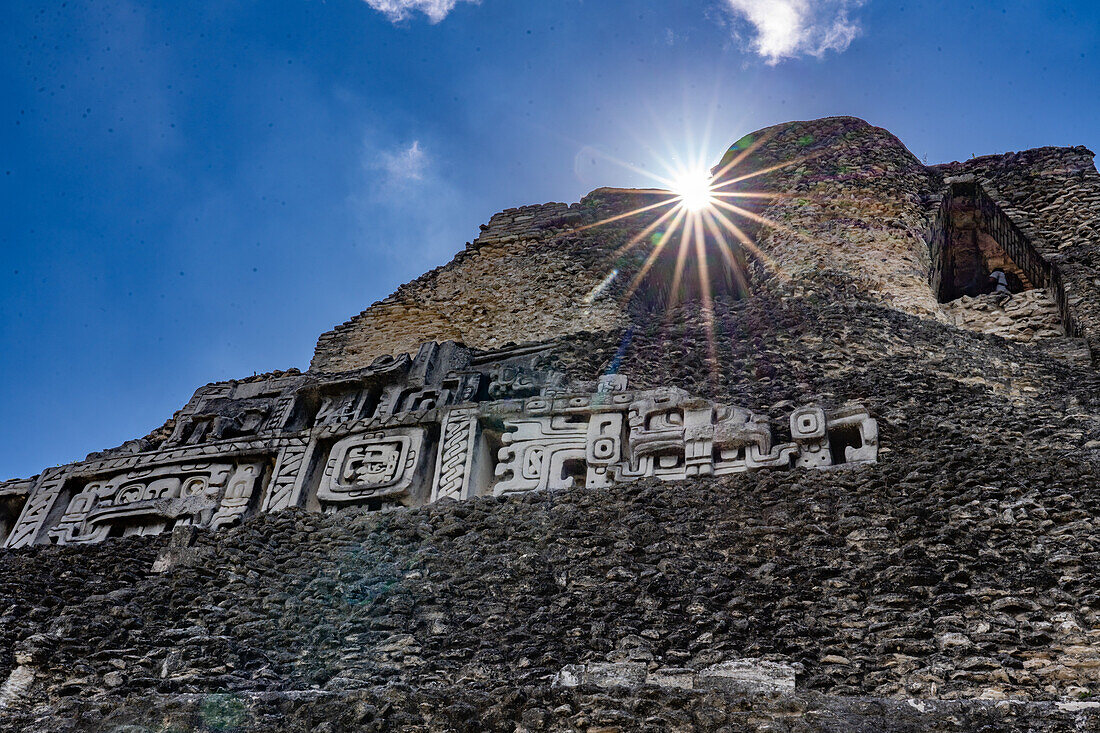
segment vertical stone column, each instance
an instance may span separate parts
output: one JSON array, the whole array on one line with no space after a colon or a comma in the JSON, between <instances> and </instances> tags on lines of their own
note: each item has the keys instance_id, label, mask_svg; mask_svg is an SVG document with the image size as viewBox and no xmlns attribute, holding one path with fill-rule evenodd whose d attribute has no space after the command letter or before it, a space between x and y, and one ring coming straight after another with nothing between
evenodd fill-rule
<instances>
[{"instance_id":1,"label":"vertical stone column","mask_svg":"<svg viewBox=\"0 0 1100 733\"><path fill-rule=\"evenodd\" d=\"M490 464L488 449L482 437L477 407L456 407L447 412L442 423L435 472L430 501L434 502L446 498L461 500L469 498L488 488Z\"/></svg>"},{"instance_id":2,"label":"vertical stone column","mask_svg":"<svg viewBox=\"0 0 1100 733\"><path fill-rule=\"evenodd\" d=\"M39 480L28 500L14 528L6 541L5 547L11 549L32 546L40 533L46 520L60 493L66 476L64 469L46 469Z\"/></svg>"},{"instance_id":3,"label":"vertical stone column","mask_svg":"<svg viewBox=\"0 0 1100 733\"><path fill-rule=\"evenodd\" d=\"M308 459L314 447L303 440L284 447L280 450L268 493L264 500L262 511L273 512L299 505L309 462Z\"/></svg>"}]
</instances>

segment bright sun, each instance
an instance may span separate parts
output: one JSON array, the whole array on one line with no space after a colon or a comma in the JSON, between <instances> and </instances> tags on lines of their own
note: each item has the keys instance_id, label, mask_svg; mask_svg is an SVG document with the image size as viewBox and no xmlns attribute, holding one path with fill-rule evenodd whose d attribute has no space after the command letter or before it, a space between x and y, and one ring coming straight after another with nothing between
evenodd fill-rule
<instances>
[{"instance_id":1,"label":"bright sun","mask_svg":"<svg viewBox=\"0 0 1100 733\"><path fill-rule=\"evenodd\" d=\"M711 176L707 170L686 172L676 177L673 187L673 192L679 199L682 206L689 211L694 212L702 211L712 204L712 185Z\"/></svg>"}]
</instances>

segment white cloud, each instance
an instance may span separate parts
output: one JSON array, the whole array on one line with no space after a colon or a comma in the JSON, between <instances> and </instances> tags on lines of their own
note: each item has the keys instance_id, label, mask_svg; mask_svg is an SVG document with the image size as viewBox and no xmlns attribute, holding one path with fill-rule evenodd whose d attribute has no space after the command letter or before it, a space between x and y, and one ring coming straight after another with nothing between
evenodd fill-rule
<instances>
[{"instance_id":1,"label":"white cloud","mask_svg":"<svg viewBox=\"0 0 1100 733\"><path fill-rule=\"evenodd\" d=\"M384 151L379 153L375 167L385 171L392 182L422 181L430 161L426 152L421 148L418 140L414 140L408 148L400 148L395 151Z\"/></svg>"},{"instance_id":2,"label":"white cloud","mask_svg":"<svg viewBox=\"0 0 1100 733\"><path fill-rule=\"evenodd\" d=\"M426 15L432 23L437 23L443 20L458 2L478 2L478 0L365 0L369 6L385 14L392 22L396 22L407 19L413 12L418 11Z\"/></svg>"},{"instance_id":3,"label":"white cloud","mask_svg":"<svg viewBox=\"0 0 1100 733\"><path fill-rule=\"evenodd\" d=\"M466 188L449 177L455 170L447 148L440 143L430 142L427 147L417 139L410 142L382 131L369 129L364 132L360 174L349 189L347 203L368 238L378 231L388 232L388 246L369 250L372 257L383 257L400 263L400 271L411 277L422 271L424 262L443 263L480 222L470 222L471 206Z\"/></svg>"},{"instance_id":4,"label":"white cloud","mask_svg":"<svg viewBox=\"0 0 1100 733\"><path fill-rule=\"evenodd\" d=\"M751 41L752 49L767 60L767 64L774 65L783 60L806 54L821 57L827 50L844 51L861 31L858 21L851 18L849 13L863 4L865 0L724 0L731 11L751 24L755 33Z\"/></svg>"}]
</instances>

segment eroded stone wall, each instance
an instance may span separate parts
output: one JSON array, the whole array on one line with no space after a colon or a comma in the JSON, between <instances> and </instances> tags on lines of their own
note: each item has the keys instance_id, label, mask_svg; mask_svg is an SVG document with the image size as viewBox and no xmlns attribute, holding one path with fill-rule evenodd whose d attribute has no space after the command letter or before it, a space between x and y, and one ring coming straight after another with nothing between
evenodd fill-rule
<instances>
[{"instance_id":1,"label":"eroded stone wall","mask_svg":"<svg viewBox=\"0 0 1100 733\"><path fill-rule=\"evenodd\" d=\"M777 170L745 180L733 189L777 193L782 197L770 203L759 213L770 222L753 227L765 269L797 287L811 284L821 273L844 273L863 294L904 312L929 318L938 312L938 302L928 286L929 257L927 239L931 221L928 203L940 188L935 176L889 132L853 118L839 117L777 126L751 134L738 144L741 149L752 151L740 165L726 174L727 179L780 166ZM740 154L736 149L727 154L726 161Z\"/></svg>"},{"instance_id":2,"label":"eroded stone wall","mask_svg":"<svg viewBox=\"0 0 1100 733\"><path fill-rule=\"evenodd\" d=\"M609 244L597 231L585 230L576 235L573 230L597 220L598 208L590 201L570 206L556 203L512 209L494 216L478 238L451 262L403 286L392 295L320 337L310 369L318 371L342 371L365 366L378 356L406 353L426 341L456 340L477 348L492 349L509 343L541 340L577 332L615 329L625 323L621 309L610 299L588 297L610 273Z\"/></svg>"},{"instance_id":3,"label":"eroded stone wall","mask_svg":"<svg viewBox=\"0 0 1100 733\"><path fill-rule=\"evenodd\" d=\"M995 211L986 218L1003 229L1000 246L1016 247L1014 257L1036 257L1036 262L1014 263L1044 275L1034 286L1045 288L1058 304L1067 336L1085 335L1096 345L1100 278L1095 259L1100 181L1087 150L1049 148L933 167L924 166L891 133L854 118L840 117L774 126L748 135L723 160L742 159L723 179L745 178L721 191L775 194L776 199L726 198L745 212L722 211L754 241L747 254L752 288L783 288L807 294L838 274L852 284L855 294L912 315L956 323L958 306L944 309L938 301L933 255L944 224L940 203L950 199L950 178L972 176ZM623 290L652 247L644 241L624 258L617 248L654 218L644 214L598 227L592 225L653 202L655 197L600 189L575 205L549 204L509 210L495 216L476 239L450 263L410 283L319 339L311 368L316 371L338 371L364 367L379 355L405 353L426 340L458 340L481 349L587 331L608 331L625 326L630 320ZM980 325L984 318L976 315L966 321ZM1028 240L1017 246L1013 235Z\"/></svg>"}]
</instances>

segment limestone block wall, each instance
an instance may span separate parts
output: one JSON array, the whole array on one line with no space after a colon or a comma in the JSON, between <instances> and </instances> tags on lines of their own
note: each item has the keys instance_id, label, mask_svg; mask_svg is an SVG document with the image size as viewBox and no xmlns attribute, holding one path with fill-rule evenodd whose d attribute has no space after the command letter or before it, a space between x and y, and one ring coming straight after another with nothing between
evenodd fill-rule
<instances>
[{"instance_id":1,"label":"limestone block wall","mask_svg":"<svg viewBox=\"0 0 1100 733\"><path fill-rule=\"evenodd\" d=\"M609 330L624 324L620 307L608 298L588 297L607 276L611 265L599 230L575 231L596 218L596 208L584 202L572 205L556 203L510 209L492 217L478 238L450 262L399 288L396 292L319 338L310 370L331 372L363 367L379 356L406 353L427 340L458 340L476 348L496 348L508 343L547 339L576 332Z\"/></svg>"},{"instance_id":2,"label":"limestone block wall","mask_svg":"<svg viewBox=\"0 0 1100 733\"><path fill-rule=\"evenodd\" d=\"M779 278L797 286L815 280L823 273L842 273L855 282L861 291L886 305L917 316L930 317L938 313L938 304L926 281L929 265L927 238L931 220L928 204L940 188L935 176L892 134L856 118L839 117L777 126L748 136L741 146L760 145L732 176L783 165L775 172L745 180L738 189L779 193L783 195L760 212L769 222L756 227L757 243L765 254L765 267Z\"/></svg>"}]
</instances>

